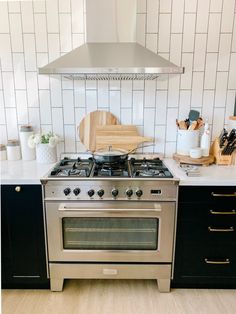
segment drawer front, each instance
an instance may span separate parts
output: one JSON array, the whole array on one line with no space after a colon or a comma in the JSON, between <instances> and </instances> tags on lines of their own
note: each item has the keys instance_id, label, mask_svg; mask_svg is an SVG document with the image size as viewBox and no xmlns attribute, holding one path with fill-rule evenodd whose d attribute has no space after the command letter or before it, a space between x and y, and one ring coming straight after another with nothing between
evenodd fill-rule
<instances>
[{"instance_id":1,"label":"drawer front","mask_svg":"<svg viewBox=\"0 0 236 314\"><path fill-rule=\"evenodd\" d=\"M230 186L232 187L225 187L211 186L207 187L201 186L187 186L181 187L180 185L179 192L179 202L193 202L202 203L206 202L214 204L219 204L223 205L225 203L233 205L231 206L235 205L236 201L236 187Z\"/></svg>"},{"instance_id":2,"label":"drawer front","mask_svg":"<svg viewBox=\"0 0 236 314\"><path fill-rule=\"evenodd\" d=\"M190 242L195 241L199 242L204 244L204 243L208 242L214 245L219 245L220 243L225 244L234 244L235 246L236 240L236 224L230 223L213 223L205 224L205 222L201 223L186 222L180 221L177 227L178 236L185 237L186 241Z\"/></svg>"},{"instance_id":3,"label":"drawer front","mask_svg":"<svg viewBox=\"0 0 236 314\"><path fill-rule=\"evenodd\" d=\"M201 203L179 203L178 210L178 221L186 221L198 223L205 223L207 226L209 223L216 224L226 224L231 223L236 224L236 205L225 204L223 205L219 204Z\"/></svg>"},{"instance_id":4,"label":"drawer front","mask_svg":"<svg viewBox=\"0 0 236 314\"><path fill-rule=\"evenodd\" d=\"M204 246L200 246L196 242L195 244L185 243L179 238L180 243L181 247L181 254L176 261L176 267L179 273L186 277L191 276L198 276L221 277L225 277L236 276L236 258L235 254L233 250L235 251L235 246L214 246L204 244Z\"/></svg>"}]
</instances>

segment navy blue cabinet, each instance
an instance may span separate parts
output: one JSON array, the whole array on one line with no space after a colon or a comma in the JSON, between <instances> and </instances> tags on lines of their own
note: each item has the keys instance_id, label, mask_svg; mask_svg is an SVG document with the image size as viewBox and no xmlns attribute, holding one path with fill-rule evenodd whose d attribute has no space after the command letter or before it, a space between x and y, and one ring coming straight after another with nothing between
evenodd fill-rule
<instances>
[{"instance_id":1,"label":"navy blue cabinet","mask_svg":"<svg viewBox=\"0 0 236 314\"><path fill-rule=\"evenodd\" d=\"M49 288L49 281L47 277L46 262L43 216L42 194L40 185L1 185L1 220L2 234L1 238L2 244L2 288Z\"/></svg>"},{"instance_id":2,"label":"navy blue cabinet","mask_svg":"<svg viewBox=\"0 0 236 314\"><path fill-rule=\"evenodd\" d=\"M176 287L223 288L236 288L236 187L212 187L180 187L179 192L176 244L174 270L174 278L172 286Z\"/></svg>"}]
</instances>

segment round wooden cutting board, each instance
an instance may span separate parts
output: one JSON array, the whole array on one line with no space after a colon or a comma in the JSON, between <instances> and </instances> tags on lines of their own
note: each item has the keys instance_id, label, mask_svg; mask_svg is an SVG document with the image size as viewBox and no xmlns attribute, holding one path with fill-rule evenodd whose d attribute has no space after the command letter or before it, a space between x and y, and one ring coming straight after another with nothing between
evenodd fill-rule
<instances>
[{"instance_id":1,"label":"round wooden cutting board","mask_svg":"<svg viewBox=\"0 0 236 314\"><path fill-rule=\"evenodd\" d=\"M96 130L97 126L110 125L116 125L117 123L117 119L112 113L105 111L99 111L99 110L90 113L83 118L80 123L77 129L81 142L85 145L86 148L91 151L95 151L96 149Z\"/></svg>"}]
</instances>

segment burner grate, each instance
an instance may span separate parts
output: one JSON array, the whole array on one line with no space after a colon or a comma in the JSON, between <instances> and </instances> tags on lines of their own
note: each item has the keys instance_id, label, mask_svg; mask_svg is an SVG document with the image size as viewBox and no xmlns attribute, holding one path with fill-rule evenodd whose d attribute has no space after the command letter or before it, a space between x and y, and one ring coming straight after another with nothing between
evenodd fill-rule
<instances>
[{"instance_id":1,"label":"burner grate","mask_svg":"<svg viewBox=\"0 0 236 314\"><path fill-rule=\"evenodd\" d=\"M110 162L102 163L95 163L92 158L84 159L79 158L75 159L64 158L57 164L51 172L51 176L66 177L127 177L166 178L173 178L173 177L169 170L159 158L155 159L137 159L133 158L121 162L109 163Z\"/></svg>"},{"instance_id":2,"label":"burner grate","mask_svg":"<svg viewBox=\"0 0 236 314\"><path fill-rule=\"evenodd\" d=\"M130 160L131 166L132 177L142 177L163 178L171 178L173 177L169 170L166 167L162 161L158 158L149 160L144 158L145 159L137 160L133 158Z\"/></svg>"},{"instance_id":3,"label":"burner grate","mask_svg":"<svg viewBox=\"0 0 236 314\"><path fill-rule=\"evenodd\" d=\"M92 159L88 159L84 160L79 158L78 159L74 159L64 158L57 164L51 172L51 176L68 177L72 176L75 177L89 177L93 166L93 161Z\"/></svg>"},{"instance_id":4,"label":"burner grate","mask_svg":"<svg viewBox=\"0 0 236 314\"><path fill-rule=\"evenodd\" d=\"M124 162L120 163L100 163L95 165L95 169L93 175L93 176L98 177L129 177L130 175L128 169L128 164L127 162Z\"/></svg>"}]
</instances>

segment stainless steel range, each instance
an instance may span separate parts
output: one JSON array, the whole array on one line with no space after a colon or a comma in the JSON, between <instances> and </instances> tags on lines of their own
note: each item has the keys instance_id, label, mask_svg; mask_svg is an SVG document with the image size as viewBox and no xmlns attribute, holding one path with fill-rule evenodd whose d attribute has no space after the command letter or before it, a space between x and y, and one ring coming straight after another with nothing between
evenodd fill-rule
<instances>
[{"instance_id":1,"label":"stainless steel range","mask_svg":"<svg viewBox=\"0 0 236 314\"><path fill-rule=\"evenodd\" d=\"M160 159L141 159L133 158L117 163L96 163L92 158L63 158L42 181L44 194L46 228L51 291L62 291L64 278L101 278L122 279L126 278L143 279L157 279L160 292L170 291L170 284L172 268L176 205L178 182Z\"/></svg>"}]
</instances>

